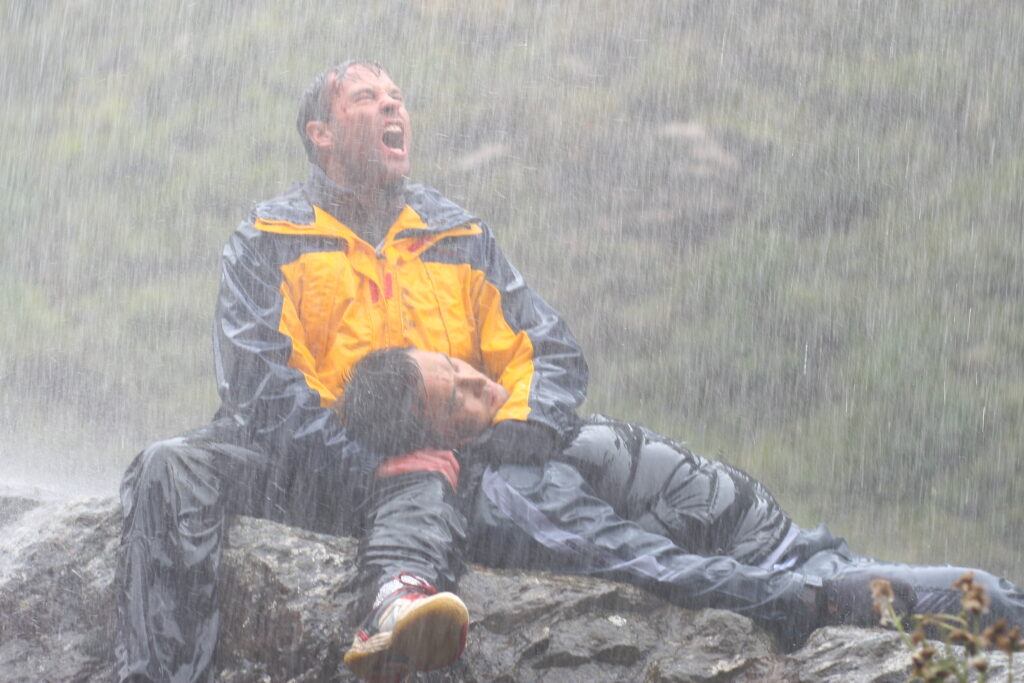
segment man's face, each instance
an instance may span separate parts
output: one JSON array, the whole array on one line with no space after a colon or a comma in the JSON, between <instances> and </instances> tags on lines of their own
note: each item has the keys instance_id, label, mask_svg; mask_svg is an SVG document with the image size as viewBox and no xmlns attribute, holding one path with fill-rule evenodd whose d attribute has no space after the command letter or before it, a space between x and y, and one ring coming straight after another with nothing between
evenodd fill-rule
<instances>
[{"instance_id":1,"label":"man's face","mask_svg":"<svg viewBox=\"0 0 1024 683\"><path fill-rule=\"evenodd\" d=\"M510 395L501 385L491 380L467 363L440 353L415 350L409 353L422 374L425 392L425 421L443 441L443 446L455 448L468 444L489 428L495 415Z\"/></svg>"},{"instance_id":2,"label":"man's face","mask_svg":"<svg viewBox=\"0 0 1024 683\"><path fill-rule=\"evenodd\" d=\"M342 177L333 179L347 185L384 185L395 184L408 175L410 168L409 152L411 144L411 130L409 114L405 108L401 91L385 72L376 73L366 66L356 65L349 68L341 79L327 84L334 92L327 129L330 133L325 169L340 169Z\"/></svg>"}]
</instances>

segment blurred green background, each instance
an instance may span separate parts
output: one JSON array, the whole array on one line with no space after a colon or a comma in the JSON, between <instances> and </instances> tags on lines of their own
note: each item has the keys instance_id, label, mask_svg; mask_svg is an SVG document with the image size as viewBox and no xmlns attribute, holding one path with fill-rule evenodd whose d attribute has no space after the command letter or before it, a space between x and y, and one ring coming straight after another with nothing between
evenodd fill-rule
<instances>
[{"instance_id":1,"label":"blurred green background","mask_svg":"<svg viewBox=\"0 0 1024 683\"><path fill-rule=\"evenodd\" d=\"M824 520L860 551L898 560L978 564L1024 581L1022 470L1024 443L1024 134L1024 5L998 2L516 2L505 0L357 3L7 0L0 5L0 202L6 218L0 232L0 480L84 493L112 492L127 461L147 442L203 424L217 407L209 340L220 246L251 205L306 176L306 163L294 127L297 98L316 71L353 55L383 61L406 93L414 124L414 178L432 184L490 222L513 261L571 323L592 362L592 387L586 410L636 420L746 469L767 483L803 526Z\"/></svg>"}]
</instances>

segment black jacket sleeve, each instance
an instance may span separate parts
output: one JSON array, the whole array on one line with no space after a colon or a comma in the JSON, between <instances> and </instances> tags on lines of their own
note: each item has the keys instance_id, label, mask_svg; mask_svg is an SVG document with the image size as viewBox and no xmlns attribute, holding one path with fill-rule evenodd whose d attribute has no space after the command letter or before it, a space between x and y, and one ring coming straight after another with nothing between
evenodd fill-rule
<instances>
[{"instance_id":1,"label":"black jacket sleeve","mask_svg":"<svg viewBox=\"0 0 1024 683\"><path fill-rule=\"evenodd\" d=\"M293 467L308 459L311 454L337 458L339 467L352 468L357 465L364 476L376 463L348 437L335 412L320 406L320 396L308 386L302 374L288 365L294 341L278 330L284 303L281 287L280 255L275 253L272 241L246 221L233 234L222 253L220 287L213 333L215 369L222 404L218 417L231 416L251 441L266 449L273 457L294 460Z\"/></svg>"},{"instance_id":2,"label":"black jacket sleeve","mask_svg":"<svg viewBox=\"0 0 1024 683\"><path fill-rule=\"evenodd\" d=\"M487 283L496 290L500 300L500 310L490 301L478 302L477 316L481 326L481 350L485 358L504 355L504 374L509 373L517 378L510 384L525 381L530 385L512 388L510 406L525 398L529 407L528 421L536 422L555 431L559 435L565 435L575 427L577 418L575 412L585 399L589 376L588 367L581 349L568 326L558 313L526 283L522 275L505 257L488 227L482 224L484 245L484 271ZM488 327L493 326L489 319L499 315L515 335L524 333L529 341L529 349L509 349L489 338ZM532 364L532 373L525 373L522 366L527 363Z\"/></svg>"}]
</instances>

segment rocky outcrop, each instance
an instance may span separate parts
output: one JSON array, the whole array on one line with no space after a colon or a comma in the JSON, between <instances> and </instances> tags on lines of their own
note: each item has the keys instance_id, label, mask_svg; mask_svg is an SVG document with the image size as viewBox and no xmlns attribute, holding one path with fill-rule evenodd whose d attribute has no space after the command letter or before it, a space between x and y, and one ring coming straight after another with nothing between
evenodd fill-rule
<instances>
[{"instance_id":1,"label":"rocky outcrop","mask_svg":"<svg viewBox=\"0 0 1024 683\"><path fill-rule=\"evenodd\" d=\"M473 618L466 655L456 667L429 678L440 681L640 681L667 683L726 681L903 681L908 676L909 656L893 633L879 630L829 628L817 631L799 652L781 654L767 635L745 617L718 610L691 611L671 606L631 586L585 578L474 567L463 579L460 590ZM113 586L120 513L115 499L43 502L0 494L0 682L105 681L112 680ZM218 656L219 682L347 680L338 667L357 620L349 587L354 575L355 541L288 528L261 520L238 518L231 526L222 582L223 629ZM996 660L994 681L1005 665Z\"/></svg>"}]
</instances>

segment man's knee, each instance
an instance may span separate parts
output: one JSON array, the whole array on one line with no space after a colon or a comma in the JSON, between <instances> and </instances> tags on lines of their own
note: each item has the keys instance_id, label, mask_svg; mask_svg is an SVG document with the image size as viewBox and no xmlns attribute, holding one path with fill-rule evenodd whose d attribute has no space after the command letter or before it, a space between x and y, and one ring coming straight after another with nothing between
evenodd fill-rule
<instances>
[{"instance_id":1,"label":"man's knee","mask_svg":"<svg viewBox=\"0 0 1024 683\"><path fill-rule=\"evenodd\" d=\"M121 484L120 493L124 517L131 517L137 503L152 509L160 509L167 505L175 506L182 497L209 497L206 490L212 485L216 486L214 473L210 471L212 464L211 456L185 436L178 436L153 443L141 451L128 467Z\"/></svg>"},{"instance_id":2,"label":"man's knee","mask_svg":"<svg viewBox=\"0 0 1024 683\"><path fill-rule=\"evenodd\" d=\"M121 488L122 499L141 490L151 491L154 486L162 487L170 481L173 471L178 468L182 458L182 451L185 446L185 437L175 437L153 443L141 451L130 464L122 481Z\"/></svg>"},{"instance_id":3,"label":"man's knee","mask_svg":"<svg viewBox=\"0 0 1024 683\"><path fill-rule=\"evenodd\" d=\"M416 471L376 478L369 493L373 510L378 511L384 507L393 510L406 506L410 511L434 504L441 505L445 508L455 505L456 495L447 477L440 473L431 471Z\"/></svg>"}]
</instances>

